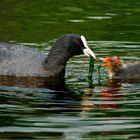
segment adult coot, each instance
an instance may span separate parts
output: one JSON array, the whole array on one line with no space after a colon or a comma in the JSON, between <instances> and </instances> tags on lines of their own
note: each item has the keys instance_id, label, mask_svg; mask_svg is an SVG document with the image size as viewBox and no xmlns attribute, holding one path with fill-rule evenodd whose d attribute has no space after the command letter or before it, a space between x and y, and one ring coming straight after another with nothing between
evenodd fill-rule
<instances>
[{"instance_id":1,"label":"adult coot","mask_svg":"<svg viewBox=\"0 0 140 140\"><path fill-rule=\"evenodd\" d=\"M140 62L128 64L127 65L123 64L123 61L117 56L108 56L110 57L102 58L98 58L101 60L105 62L106 63L101 65L104 66L106 68L107 68L109 75L110 78L115 79L125 79L127 80L132 79L136 79L140 80Z\"/></svg>"},{"instance_id":2,"label":"adult coot","mask_svg":"<svg viewBox=\"0 0 140 140\"><path fill-rule=\"evenodd\" d=\"M83 53L88 56L90 55L94 57L95 58L94 54L90 49L87 44L85 37L75 34L66 34L57 39L57 40L53 45L47 57L44 53L39 52L37 49L23 46L22 45L18 45L5 43L1 43L0 46L0 75L21 76L19 77L26 76L31 76L36 77L34 76L49 78L64 78L65 74L65 70L66 64L69 59L70 58L75 55L83 54Z\"/></svg>"}]
</instances>

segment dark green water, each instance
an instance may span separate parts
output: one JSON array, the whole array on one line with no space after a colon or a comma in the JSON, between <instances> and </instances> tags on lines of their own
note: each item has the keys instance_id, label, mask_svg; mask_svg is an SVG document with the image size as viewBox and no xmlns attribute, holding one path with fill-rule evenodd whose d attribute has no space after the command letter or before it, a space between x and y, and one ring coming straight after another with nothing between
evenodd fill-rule
<instances>
[{"instance_id":1,"label":"dark green water","mask_svg":"<svg viewBox=\"0 0 140 140\"><path fill-rule=\"evenodd\" d=\"M88 81L87 77L88 73L89 58L82 56L78 56L71 59L68 63L66 77L66 91L52 90L45 88L22 88L22 84L20 87L0 86L0 139L34 139L79 140L140 140L140 83L116 83L109 81L105 70L101 68L101 74L102 78L99 85L97 71L93 75L93 82L96 86L92 89L88 89ZM1 0L0 5L0 42L8 42L21 43L32 47L36 47L47 54L52 43L56 38L65 33L76 33L84 35L87 38L89 46L94 50L98 58L100 56L104 57L110 55L119 55L126 63L140 61L140 0L79 0L75 1L71 0L41 0L37 1L33 0ZM95 61L95 69L97 70L99 63Z\"/></svg>"}]
</instances>

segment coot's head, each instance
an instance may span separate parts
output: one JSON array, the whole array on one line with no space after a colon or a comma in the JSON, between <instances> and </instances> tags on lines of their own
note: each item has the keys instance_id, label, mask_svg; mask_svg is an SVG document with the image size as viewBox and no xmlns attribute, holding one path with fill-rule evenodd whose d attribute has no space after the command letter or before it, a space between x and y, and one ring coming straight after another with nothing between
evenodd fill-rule
<instances>
[{"instance_id":1,"label":"coot's head","mask_svg":"<svg viewBox=\"0 0 140 140\"><path fill-rule=\"evenodd\" d=\"M65 34L56 40L56 41L53 45L46 59L44 64L44 68L45 68L47 72L50 77L62 77L62 79L65 75L65 68L68 60L75 55L85 54L85 55L94 57L95 58L96 58L95 55L89 47L88 48L87 42L84 36L82 36L74 34Z\"/></svg>"},{"instance_id":2,"label":"coot's head","mask_svg":"<svg viewBox=\"0 0 140 140\"><path fill-rule=\"evenodd\" d=\"M96 58L95 55L92 50L88 47L87 42L84 36L80 35L82 36L75 34L66 34L64 35L57 39L57 40L53 45L53 47L52 47L49 55L53 56L54 54L55 56L58 55L64 56L64 57L69 59L71 57L75 55L84 54L88 56L90 56L90 55L95 58Z\"/></svg>"},{"instance_id":3,"label":"coot's head","mask_svg":"<svg viewBox=\"0 0 140 140\"><path fill-rule=\"evenodd\" d=\"M72 55L74 55L83 54L83 53L87 56L92 56L95 60L96 58L96 57L92 50L88 47L87 42L84 36L82 34L81 36L77 35L73 35L72 38L71 44L69 46L69 50Z\"/></svg>"},{"instance_id":4,"label":"coot's head","mask_svg":"<svg viewBox=\"0 0 140 140\"><path fill-rule=\"evenodd\" d=\"M101 60L106 63L102 64L103 67L108 68L106 69L114 75L118 70L121 70L119 69L123 68L123 64L121 59L117 56L108 56L110 57L103 58L99 58L99 60Z\"/></svg>"}]
</instances>

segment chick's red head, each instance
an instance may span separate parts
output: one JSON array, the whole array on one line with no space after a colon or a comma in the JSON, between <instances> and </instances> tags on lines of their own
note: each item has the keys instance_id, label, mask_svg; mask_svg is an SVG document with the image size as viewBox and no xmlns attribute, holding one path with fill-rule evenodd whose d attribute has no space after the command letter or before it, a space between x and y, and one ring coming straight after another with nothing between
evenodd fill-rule
<instances>
[{"instance_id":1,"label":"chick's red head","mask_svg":"<svg viewBox=\"0 0 140 140\"><path fill-rule=\"evenodd\" d=\"M120 58L117 56L108 56L110 57L103 58L99 58L99 60L101 60L105 62L106 63L101 65L103 66L110 70L110 71L114 71L122 66L122 62Z\"/></svg>"}]
</instances>

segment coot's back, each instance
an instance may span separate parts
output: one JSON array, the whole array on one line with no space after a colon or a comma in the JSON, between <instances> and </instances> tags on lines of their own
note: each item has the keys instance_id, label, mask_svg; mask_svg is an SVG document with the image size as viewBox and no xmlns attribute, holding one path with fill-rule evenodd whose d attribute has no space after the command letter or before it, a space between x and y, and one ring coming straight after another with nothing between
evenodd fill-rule
<instances>
[{"instance_id":1,"label":"coot's back","mask_svg":"<svg viewBox=\"0 0 140 140\"><path fill-rule=\"evenodd\" d=\"M45 60L46 56L46 55L38 51L37 49L23 46L22 45L18 45L5 43L0 43L0 75L7 75L24 76L43 76L45 75L45 71L43 67L43 64Z\"/></svg>"}]
</instances>

